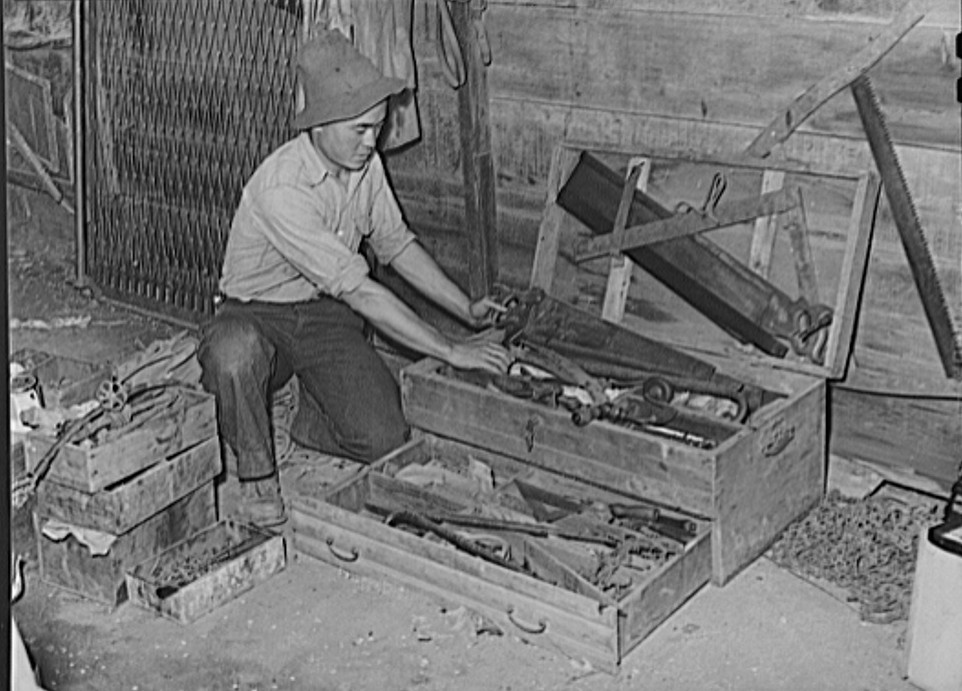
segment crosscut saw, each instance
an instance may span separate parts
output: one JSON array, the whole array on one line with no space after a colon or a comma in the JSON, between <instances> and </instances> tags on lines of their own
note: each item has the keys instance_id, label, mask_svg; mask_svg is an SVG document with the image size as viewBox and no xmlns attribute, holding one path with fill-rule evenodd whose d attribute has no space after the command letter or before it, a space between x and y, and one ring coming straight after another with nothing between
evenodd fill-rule
<instances>
[{"instance_id":1,"label":"crosscut saw","mask_svg":"<svg viewBox=\"0 0 962 691\"><path fill-rule=\"evenodd\" d=\"M626 250L626 255L723 329L743 343L751 343L767 354L783 358L789 349L779 338L788 340L795 352L817 363L821 362L832 310L825 305L810 305L804 297L793 299L705 237L689 235ZM614 226L624 185L622 176L584 150L557 197L557 204L580 221L597 235L607 234ZM634 190L627 221L632 227L667 219L675 215L639 189Z\"/></svg>"},{"instance_id":2,"label":"crosscut saw","mask_svg":"<svg viewBox=\"0 0 962 691\"><path fill-rule=\"evenodd\" d=\"M864 129L883 184L888 202L930 327L934 338L944 371L948 377L962 380L962 343L953 323L930 251L897 155L889 134L885 118L870 79L863 74L852 83L851 88Z\"/></svg>"}]
</instances>

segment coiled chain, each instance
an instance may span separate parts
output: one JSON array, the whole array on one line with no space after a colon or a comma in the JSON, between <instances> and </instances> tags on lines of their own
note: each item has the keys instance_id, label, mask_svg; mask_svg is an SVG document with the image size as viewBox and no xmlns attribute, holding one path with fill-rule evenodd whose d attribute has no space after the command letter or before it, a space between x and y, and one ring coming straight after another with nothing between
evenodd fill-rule
<instances>
[{"instance_id":1,"label":"coiled chain","mask_svg":"<svg viewBox=\"0 0 962 691\"><path fill-rule=\"evenodd\" d=\"M825 580L848 591L848 601L857 603L862 620L885 623L908 618L918 539L922 529L940 522L939 507L911 506L895 498L878 496L861 499L845 498L837 491L832 491L803 519L789 526L771 549L769 556L777 564L802 576Z\"/></svg>"}]
</instances>

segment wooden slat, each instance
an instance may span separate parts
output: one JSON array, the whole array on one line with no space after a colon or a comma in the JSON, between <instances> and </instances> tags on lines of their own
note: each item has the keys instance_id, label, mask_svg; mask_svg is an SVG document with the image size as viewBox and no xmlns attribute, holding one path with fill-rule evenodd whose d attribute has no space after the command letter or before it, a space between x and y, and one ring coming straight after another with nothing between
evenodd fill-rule
<instances>
[{"instance_id":1,"label":"wooden slat","mask_svg":"<svg viewBox=\"0 0 962 691\"><path fill-rule=\"evenodd\" d=\"M775 215L756 219L749 257L748 267L766 279L770 276L770 265L772 252L774 248L776 228ZM765 170L762 179L761 193L764 194L782 188L785 176L785 171L779 170Z\"/></svg>"},{"instance_id":2,"label":"wooden slat","mask_svg":"<svg viewBox=\"0 0 962 691\"><path fill-rule=\"evenodd\" d=\"M217 434L213 395L181 387L178 392L185 400L163 414L126 434L114 439L89 448L75 444L66 444L50 468L48 477L66 486L89 492L95 492L130 477L158 462ZM54 442L52 438L35 433L28 436L26 444L28 464L32 464L44 455Z\"/></svg>"},{"instance_id":3,"label":"wooden slat","mask_svg":"<svg viewBox=\"0 0 962 691\"><path fill-rule=\"evenodd\" d=\"M958 476L959 451L962 447L962 399L952 400L883 396L834 387L831 392L831 408L833 412L830 446L834 455L866 461L904 476L904 484L916 485L908 479L912 475L935 480L946 490Z\"/></svg>"},{"instance_id":4,"label":"wooden slat","mask_svg":"<svg viewBox=\"0 0 962 691\"><path fill-rule=\"evenodd\" d=\"M133 479L113 488L90 493L59 484L53 480L42 482L37 489L38 508L51 517L76 525L115 534L124 533L218 475L221 469L220 445L217 437L212 437L197 445L155 465Z\"/></svg>"},{"instance_id":5,"label":"wooden slat","mask_svg":"<svg viewBox=\"0 0 962 691\"><path fill-rule=\"evenodd\" d=\"M531 271L529 286L540 288L550 295L555 273L560 241L560 226L566 213L556 203L556 196L562 185L577 161L577 157L569 150L558 148L554 152L551 172L547 180L548 200L539 230L537 243Z\"/></svg>"},{"instance_id":6,"label":"wooden slat","mask_svg":"<svg viewBox=\"0 0 962 691\"><path fill-rule=\"evenodd\" d=\"M767 548L790 522L803 515L820 499L824 490L825 446L825 382L813 381L806 390L800 392L793 405L768 416L750 439L716 459L716 519L713 526L713 583L724 584Z\"/></svg>"},{"instance_id":7,"label":"wooden slat","mask_svg":"<svg viewBox=\"0 0 962 691\"><path fill-rule=\"evenodd\" d=\"M470 250L469 293L473 298L479 298L489 293L497 276L497 222L494 167L492 158L487 73L474 23L481 11L477 0L451 5L451 15L464 63L466 82L458 91L458 106L466 215L467 244Z\"/></svg>"},{"instance_id":8,"label":"wooden slat","mask_svg":"<svg viewBox=\"0 0 962 691\"><path fill-rule=\"evenodd\" d=\"M544 602L525 597L511 590L491 584L482 579L439 564L428 562L404 550L396 549L338 529L320 525L295 514L294 547L299 553L366 576L399 582L443 601L467 605L470 609L490 618L506 631L528 642L554 648L574 659L588 661L600 669L613 673L617 672L617 655L616 626L613 622L603 627L589 625L581 618L568 615ZM337 544L353 544L361 555L377 554L380 558L366 558L362 556L355 561L346 563L332 556L326 540L332 536ZM529 633L520 628L516 622L527 628L544 627L543 633ZM608 617L614 619L615 611L607 608Z\"/></svg>"},{"instance_id":9,"label":"wooden slat","mask_svg":"<svg viewBox=\"0 0 962 691\"><path fill-rule=\"evenodd\" d=\"M629 288L636 264L628 257L620 252L613 252L609 262L608 279L601 311L602 318L613 323L618 323L623 319ZM618 211L615 226L612 232L613 241L619 243L624 237L632 197L631 193L634 189L647 190L651 167L650 160L640 157L629 160L629 175Z\"/></svg>"},{"instance_id":10,"label":"wooden slat","mask_svg":"<svg viewBox=\"0 0 962 691\"><path fill-rule=\"evenodd\" d=\"M879 198L880 184L877 175L870 173L860 179L856 193L842 266L846 275L842 278L834 306L834 315L832 327L829 332L826 347L826 362L835 362L836 366L832 373L835 378L841 378L844 374L848 363L847 359L837 356L840 351L848 352L857 317L857 312L874 224L875 210Z\"/></svg>"}]
</instances>

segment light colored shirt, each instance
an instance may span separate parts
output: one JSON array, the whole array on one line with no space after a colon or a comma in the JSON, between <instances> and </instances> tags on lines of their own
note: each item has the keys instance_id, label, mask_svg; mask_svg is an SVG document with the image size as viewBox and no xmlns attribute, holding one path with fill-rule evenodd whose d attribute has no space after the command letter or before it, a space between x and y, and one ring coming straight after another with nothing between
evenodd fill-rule
<instances>
[{"instance_id":1,"label":"light colored shirt","mask_svg":"<svg viewBox=\"0 0 962 691\"><path fill-rule=\"evenodd\" d=\"M387 265L415 238L404 221L395 196L387 181L380 156L376 154L362 170L350 172L346 186L336 179L323 162L305 131L280 147L261 164L246 185L232 223L225 254L220 289L224 295L244 301L253 300L282 303L305 301L324 295L337 297L358 287L369 273L368 264L358 250L362 239L366 238L377 259Z\"/></svg>"}]
</instances>

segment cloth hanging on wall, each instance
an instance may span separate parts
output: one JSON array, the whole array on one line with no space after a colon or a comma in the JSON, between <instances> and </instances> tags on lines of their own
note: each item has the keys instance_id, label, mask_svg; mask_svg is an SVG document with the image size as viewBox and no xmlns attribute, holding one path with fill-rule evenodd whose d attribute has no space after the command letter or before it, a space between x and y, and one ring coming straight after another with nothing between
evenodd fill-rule
<instances>
[{"instance_id":1,"label":"cloth hanging on wall","mask_svg":"<svg viewBox=\"0 0 962 691\"><path fill-rule=\"evenodd\" d=\"M385 75L400 78L407 83L409 89L390 99L387 118L381 137L381 148L387 152L420 139L420 128L416 94L416 71L412 46L413 0L304 0L304 37L310 37L316 28L337 29L352 41L361 53L370 59Z\"/></svg>"}]
</instances>

